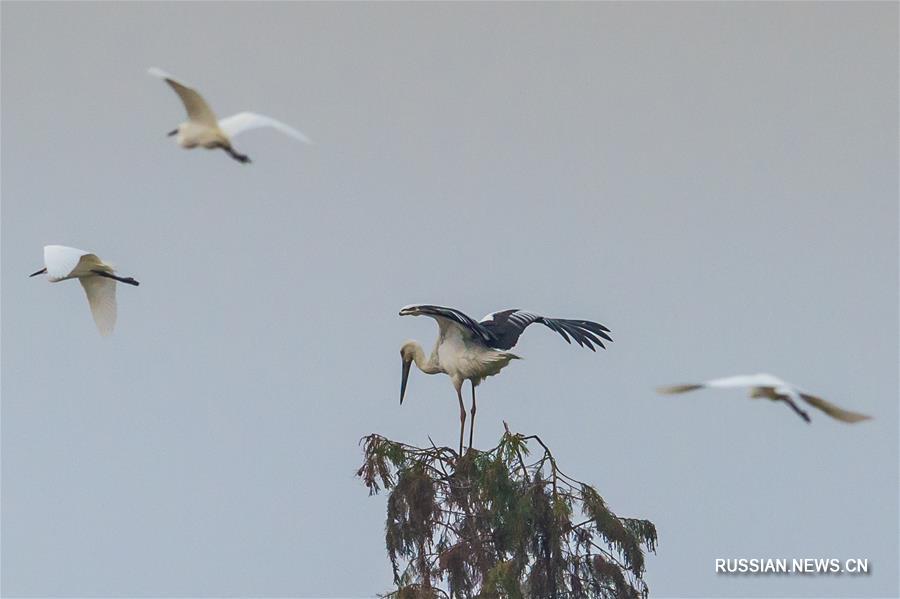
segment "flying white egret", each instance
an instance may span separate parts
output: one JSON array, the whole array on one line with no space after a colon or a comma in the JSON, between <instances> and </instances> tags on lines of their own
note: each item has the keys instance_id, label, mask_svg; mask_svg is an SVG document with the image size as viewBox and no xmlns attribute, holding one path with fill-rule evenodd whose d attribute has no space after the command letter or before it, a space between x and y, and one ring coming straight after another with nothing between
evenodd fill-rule
<instances>
[{"instance_id":1,"label":"flying white egret","mask_svg":"<svg viewBox=\"0 0 900 599\"><path fill-rule=\"evenodd\" d=\"M853 423L871 418L870 416L842 409L819 397L810 394L805 391L770 374L761 373L752 375L741 375L710 380L699 384L689 384L661 387L656 390L664 394L682 393L707 387L720 388L740 388L745 387L750 389L750 399L765 398L774 401L783 401L809 424L810 416L798 406L798 402L802 400L825 413L835 419L849 423Z\"/></svg>"},{"instance_id":2,"label":"flying white egret","mask_svg":"<svg viewBox=\"0 0 900 599\"><path fill-rule=\"evenodd\" d=\"M275 119L252 112L241 112L229 117L218 120L209 105L197 91L180 82L164 71L152 66L147 73L165 80L173 89L181 99L188 113L188 120L170 132L169 136L177 135L176 140L181 147L189 149L199 146L209 149L221 148L236 160L242 163L251 162L248 157L235 151L232 145L232 137L249 130L264 127L271 127L305 143L312 143L303 133Z\"/></svg>"},{"instance_id":3,"label":"flying white egret","mask_svg":"<svg viewBox=\"0 0 900 599\"><path fill-rule=\"evenodd\" d=\"M429 316L436 320L439 327L439 335L431 355L427 359L421 345L414 341L407 341L401 346L402 372L400 399L401 405L405 395L410 368L413 362L425 374L443 373L449 376L457 393L460 410L460 433L459 450L462 455L466 413L461 392L465 380L471 381L472 397L469 448L472 447L476 409L475 388L485 378L496 374L518 356L502 350L512 349L526 327L533 323L540 323L557 332L570 344L572 338L581 346L596 351L594 345L605 348L603 340L612 341L605 326L589 321L547 318L530 312L514 309L499 311L487 315L479 322L455 309L431 305L416 305L402 308L398 315Z\"/></svg>"},{"instance_id":4,"label":"flying white egret","mask_svg":"<svg viewBox=\"0 0 900 599\"><path fill-rule=\"evenodd\" d=\"M54 283L68 279L77 278L85 291L95 323L101 335L109 335L114 328L117 316L116 297L116 281L136 286L140 283L131 277L122 277L115 275L113 267L105 263L93 253L69 247L57 245L44 246L44 261L45 267L28 276L32 277L46 273L50 282Z\"/></svg>"}]
</instances>

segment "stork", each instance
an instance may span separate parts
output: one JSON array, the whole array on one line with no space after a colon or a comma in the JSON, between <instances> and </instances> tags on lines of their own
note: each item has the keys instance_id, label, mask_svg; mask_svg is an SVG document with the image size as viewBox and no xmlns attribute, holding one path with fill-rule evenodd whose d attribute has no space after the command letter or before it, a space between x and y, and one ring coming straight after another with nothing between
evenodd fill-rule
<instances>
[{"instance_id":1,"label":"stork","mask_svg":"<svg viewBox=\"0 0 900 599\"><path fill-rule=\"evenodd\" d=\"M190 149L199 146L209 149L221 148L234 159L242 163L250 162L249 157L234 150L231 139L235 136L248 130L263 127L272 127L304 143L312 143L303 133L275 119L252 112L243 112L218 120L209 105L197 91L181 82L159 68L151 67L148 73L166 81L182 101L188 114L188 121L181 124L175 129L169 132L168 136L176 136L177 143L183 148Z\"/></svg>"},{"instance_id":2,"label":"stork","mask_svg":"<svg viewBox=\"0 0 900 599\"><path fill-rule=\"evenodd\" d=\"M853 423L871 418L870 416L843 409L817 396L811 394L770 374L760 373L752 375L740 375L710 380L702 383L677 385L658 388L657 391L664 394L674 394L687 392L703 388L750 388L750 399L764 398L774 401L783 401L799 416L809 424L811 421L809 414L797 405L801 400L839 421Z\"/></svg>"},{"instance_id":3,"label":"stork","mask_svg":"<svg viewBox=\"0 0 900 599\"><path fill-rule=\"evenodd\" d=\"M44 267L28 276L32 277L43 274L48 274L48 280L52 283L74 278L78 279L85 291L95 323L102 336L110 335L115 325L117 316L116 293L116 281L136 286L140 283L131 277L123 277L116 275L112 266L103 262L99 257L92 253L74 248L57 245L44 246Z\"/></svg>"},{"instance_id":4,"label":"stork","mask_svg":"<svg viewBox=\"0 0 900 599\"><path fill-rule=\"evenodd\" d=\"M443 373L449 376L456 391L460 410L460 429L459 452L462 456L466 413L461 388L466 380L471 382L472 396L469 447L472 447L476 406L475 389L484 378L495 375L519 356L503 350L512 349L525 329L533 323L540 323L557 332L570 344L572 338L581 346L596 352L595 345L605 349L604 340L612 341L605 326L591 321L550 318L519 309L510 309L491 313L478 322L456 309L431 305L415 305L400 309L399 316L428 316L438 321L439 335L431 354L427 359L421 344L408 340L401 346L402 372L400 403L404 400L411 364L415 363L419 370L427 374Z\"/></svg>"}]
</instances>

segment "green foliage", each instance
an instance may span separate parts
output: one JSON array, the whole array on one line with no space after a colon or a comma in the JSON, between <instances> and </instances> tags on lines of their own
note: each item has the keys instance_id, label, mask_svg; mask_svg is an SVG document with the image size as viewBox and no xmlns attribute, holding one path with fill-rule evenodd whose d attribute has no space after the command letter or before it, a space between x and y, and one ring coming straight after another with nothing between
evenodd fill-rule
<instances>
[{"instance_id":1,"label":"green foliage","mask_svg":"<svg viewBox=\"0 0 900 599\"><path fill-rule=\"evenodd\" d=\"M548 447L537 437L506 432L497 446L486 452L471 450L462 456L447 447L418 448L373 435L363 438L365 460L357 473L372 494L389 490L385 538L397 588L387 595L395 599L466 598L646 598L649 590L643 580L645 550L656 551L656 527L648 520L616 517L596 490L562 473ZM536 460L525 461L533 448L537 444Z\"/></svg>"}]
</instances>

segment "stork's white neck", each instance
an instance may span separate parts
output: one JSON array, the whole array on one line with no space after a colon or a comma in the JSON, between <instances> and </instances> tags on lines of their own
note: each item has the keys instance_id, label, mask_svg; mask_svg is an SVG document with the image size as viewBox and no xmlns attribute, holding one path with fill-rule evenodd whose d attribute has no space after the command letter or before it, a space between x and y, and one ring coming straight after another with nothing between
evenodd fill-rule
<instances>
[{"instance_id":1,"label":"stork's white neck","mask_svg":"<svg viewBox=\"0 0 900 599\"><path fill-rule=\"evenodd\" d=\"M436 352L432 354L430 358L426 358L424 350L420 344L414 343L413 347L414 351L413 358L416 365L419 370L427 374L434 374L443 372L439 365Z\"/></svg>"}]
</instances>

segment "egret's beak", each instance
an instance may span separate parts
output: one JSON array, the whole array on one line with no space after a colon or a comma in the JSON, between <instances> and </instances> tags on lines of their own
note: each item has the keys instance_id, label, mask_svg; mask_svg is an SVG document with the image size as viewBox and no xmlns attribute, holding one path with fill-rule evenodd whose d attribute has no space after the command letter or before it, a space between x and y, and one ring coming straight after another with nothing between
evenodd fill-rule
<instances>
[{"instance_id":1,"label":"egret's beak","mask_svg":"<svg viewBox=\"0 0 900 599\"><path fill-rule=\"evenodd\" d=\"M47 272L47 269L45 268L42 269L29 275L29 277L33 277L38 275L43 274Z\"/></svg>"},{"instance_id":2,"label":"egret's beak","mask_svg":"<svg viewBox=\"0 0 900 599\"><path fill-rule=\"evenodd\" d=\"M167 133L167 136L173 136L177 134L178 133L178 129L177 128Z\"/></svg>"},{"instance_id":3,"label":"egret's beak","mask_svg":"<svg viewBox=\"0 0 900 599\"><path fill-rule=\"evenodd\" d=\"M412 361L408 361L404 360L402 367L402 378L400 394L400 404L402 405L405 394L406 389Z\"/></svg>"}]
</instances>

